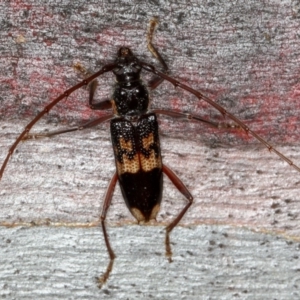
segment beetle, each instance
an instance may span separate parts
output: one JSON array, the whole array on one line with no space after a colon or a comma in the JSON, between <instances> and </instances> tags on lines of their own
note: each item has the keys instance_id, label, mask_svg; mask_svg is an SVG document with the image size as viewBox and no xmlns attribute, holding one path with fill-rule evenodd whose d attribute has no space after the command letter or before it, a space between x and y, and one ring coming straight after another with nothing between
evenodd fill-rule
<instances>
[{"instance_id":1,"label":"beetle","mask_svg":"<svg viewBox=\"0 0 300 300\"><path fill-rule=\"evenodd\" d=\"M203 123L215 128L232 129L241 130L251 135L266 147L269 151L273 152L299 172L299 167L236 117L219 105L199 92L169 76L169 69L163 58L154 46L152 42L155 28L159 22L155 19L151 19L147 36L148 48L152 54L162 65L163 73L152 65L138 59L128 47L122 47L118 50L115 62L103 66L100 70L64 92L44 108L24 129L10 148L0 170L0 180L3 174L9 159L20 142L29 139L48 137L93 127L106 121L110 121L111 137L115 160L116 170L108 186L104 200L101 216L101 225L107 250L110 258L107 268L103 275L97 279L100 288L107 280L112 270L115 254L110 244L105 223L106 217L117 181L119 182L124 200L130 212L139 223L145 223L156 218L159 211L162 199L163 181L163 173L168 176L171 181L186 199L187 203L178 215L166 228L165 244L167 258L171 261L172 253L170 242L170 233L180 221L193 202L193 197L183 183L171 169L162 163L158 128L157 115L163 115L178 119ZM76 90L89 84L89 107L93 110L102 110L111 109L112 113L103 116L76 127L45 133L30 133L31 129L37 121L53 108L56 104ZM149 109L149 89L156 89L165 79L175 86L187 91L214 107L224 116L232 120L235 124L227 123L217 123L194 114L184 113L162 109ZM111 100L95 102L94 97L97 86L96 78L106 72L113 72L116 80ZM156 75L146 87L140 76L142 69Z\"/></svg>"}]
</instances>

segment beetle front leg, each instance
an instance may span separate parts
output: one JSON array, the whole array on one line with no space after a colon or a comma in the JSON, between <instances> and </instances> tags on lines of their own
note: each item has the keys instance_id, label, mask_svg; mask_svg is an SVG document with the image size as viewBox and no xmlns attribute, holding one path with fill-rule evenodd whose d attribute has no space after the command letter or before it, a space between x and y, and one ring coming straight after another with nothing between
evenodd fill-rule
<instances>
[{"instance_id":1,"label":"beetle front leg","mask_svg":"<svg viewBox=\"0 0 300 300\"><path fill-rule=\"evenodd\" d=\"M33 126L47 113L58 103L62 100L66 98L75 91L80 88L84 86L85 86L91 82L96 78L104 73L111 71L117 66L114 62L113 64L109 64L102 67L100 71L97 72L81 82L67 90L47 105L44 108L40 113L36 115L36 117L29 122L24 129L19 135L15 141L9 149L9 150L2 164L0 171L0 181L1 179L9 159L12 155L18 145L30 131Z\"/></svg>"},{"instance_id":2,"label":"beetle front leg","mask_svg":"<svg viewBox=\"0 0 300 300\"><path fill-rule=\"evenodd\" d=\"M110 109L112 108L112 104L111 100L105 100L98 103L94 103L94 95L98 85L98 82L95 80L89 84L89 107L93 110L103 110Z\"/></svg>"}]
</instances>

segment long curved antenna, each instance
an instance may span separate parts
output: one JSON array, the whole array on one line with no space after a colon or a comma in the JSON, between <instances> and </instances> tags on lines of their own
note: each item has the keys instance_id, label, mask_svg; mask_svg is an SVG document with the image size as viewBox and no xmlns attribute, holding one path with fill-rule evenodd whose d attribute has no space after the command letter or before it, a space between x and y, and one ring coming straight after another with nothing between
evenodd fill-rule
<instances>
[{"instance_id":1,"label":"long curved antenna","mask_svg":"<svg viewBox=\"0 0 300 300\"><path fill-rule=\"evenodd\" d=\"M203 100L208 103L219 111L222 115L226 116L232 120L237 124L248 134L249 133L269 150L269 151L274 153L296 170L300 173L300 168L296 165L288 158L280 152L264 139L259 135L253 131L245 124L239 119L215 102L198 91L197 91L186 85L181 83L175 79L159 71L152 65L140 61L139 63L143 69L156 75L157 75L173 84L175 87L179 87L193 94L198 98Z\"/></svg>"},{"instance_id":2,"label":"long curved antenna","mask_svg":"<svg viewBox=\"0 0 300 300\"><path fill-rule=\"evenodd\" d=\"M13 153L15 149L19 143L25 136L30 130L37 121L38 121L47 113L59 102L63 99L68 97L73 92L81 87L86 85L94 79L104 73L113 70L116 66L116 64L110 64L103 66L100 70L91 76L69 89L65 91L65 92L55 99L42 110L25 128L10 148L6 157L1 167L0 172L0 181L1 179L9 159Z\"/></svg>"}]
</instances>

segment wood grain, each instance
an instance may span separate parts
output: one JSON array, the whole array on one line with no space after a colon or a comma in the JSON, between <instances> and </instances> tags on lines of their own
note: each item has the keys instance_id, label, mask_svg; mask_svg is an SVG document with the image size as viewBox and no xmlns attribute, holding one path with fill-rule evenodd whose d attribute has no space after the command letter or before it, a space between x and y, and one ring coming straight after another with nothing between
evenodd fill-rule
<instances>
[{"instance_id":1,"label":"wood grain","mask_svg":"<svg viewBox=\"0 0 300 300\"><path fill-rule=\"evenodd\" d=\"M101 231L96 226L106 187L115 169L108 128L105 124L97 128L49 139L21 143L10 161L0 183L1 261L0 281L1 295L9 299L37 299L98 298L100 294L107 299L129 298L180 299L299 299L299 247L300 227L299 174L244 133L213 130L198 124L161 119L163 161L176 172L194 196L195 202L179 227L172 233L174 264L169 264L164 256L164 237L163 226L169 223L183 206L183 198L166 178L164 200L157 226L137 227L124 204L118 187L108 217L108 229L117 258L115 268L107 286L99 292L93 279L103 272L108 262ZM30 119L55 97L84 78L74 67L79 64L93 73L104 63L112 60L119 46L128 45L143 59L154 63L146 49L145 33L149 19L159 15L161 24L157 31L156 43L169 65L172 75L198 89L236 115L300 165L299 138L299 12L296 2L268 1L221 1L161 2L137 3L100 1L60 3L50 0L46 4L38 1L4 1L0 3L1 32L0 79L1 85L0 104L0 161L4 159L9 147ZM33 129L38 132L80 124L98 115L87 108L87 91L80 90L59 105ZM216 120L223 120L219 114L190 95L165 83L152 93L152 107L197 113ZM110 96L114 78L107 76L99 80L98 97L102 99Z\"/></svg>"}]
</instances>

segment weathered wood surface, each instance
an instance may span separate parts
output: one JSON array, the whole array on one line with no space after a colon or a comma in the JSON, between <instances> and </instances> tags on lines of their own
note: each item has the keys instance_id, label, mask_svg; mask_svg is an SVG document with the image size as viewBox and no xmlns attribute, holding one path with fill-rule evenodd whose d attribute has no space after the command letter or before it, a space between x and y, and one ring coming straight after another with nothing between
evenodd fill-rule
<instances>
[{"instance_id":1,"label":"weathered wood surface","mask_svg":"<svg viewBox=\"0 0 300 300\"><path fill-rule=\"evenodd\" d=\"M157 227L135 227L117 188L108 217L109 233L118 258L110 281L102 291L97 290L93 278L105 270L107 257L100 229L91 226L97 221L106 187L114 171L114 163L107 124L94 129L45 140L22 143L12 158L0 183L0 221L2 225L46 225L35 227L1 228L1 244L0 295L9 299L42 298L46 299L97 298L101 295L107 299L151 297L155 299L200 299L292 299L299 299L299 248L300 228L299 174L251 139L238 132L219 132L200 125L161 119L163 161L174 169L195 197L195 203L182 222L185 228L177 227L172 235L174 256L174 263L170 265L164 257L163 227L182 209L184 198L165 180L164 202ZM119 46L128 45L143 59L154 62L146 49L145 33L148 21L153 16L160 16L161 23L156 36L156 43L169 64L172 75L199 89L245 121L250 126L278 146L279 150L300 164L299 139L299 9L296 1L207 2L178 4L161 1L146 4L119 2L115 3L78 1L65 4L52 1L41 4L37 1L2 1L1 5L0 110L1 145L0 160L4 159L9 147L28 120L59 94L83 78L73 67L79 63L92 72L113 58ZM98 115L89 111L86 105L87 93L81 90L62 103L36 126L35 131L71 126ZM221 120L220 115L195 98L165 83L152 93L153 106L193 112ZM114 78L106 76L100 81L98 99L109 97Z\"/></svg>"},{"instance_id":2,"label":"weathered wood surface","mask_svg":"<svg viewBox=\"0 0 300 300\"><path fill-rule=\"evenodd\" d=\"M127 226L108 228L117 257L114 269L109 282L101 291L97 288L94 277L102 273L108 263L103 240L101 233L97 228L72 228L60 227L56 228L46 227L0 229L1 239L1 297L7 299L156 299L279 299L299 299L299 244L290 242L277 236L251 232L246 229L229 226L204 225L186 228L178 227L172 235L173 241L174 260L171 264L165 259L163 246L164 234L162 227Z\"/></svg>"}]
</instances>

